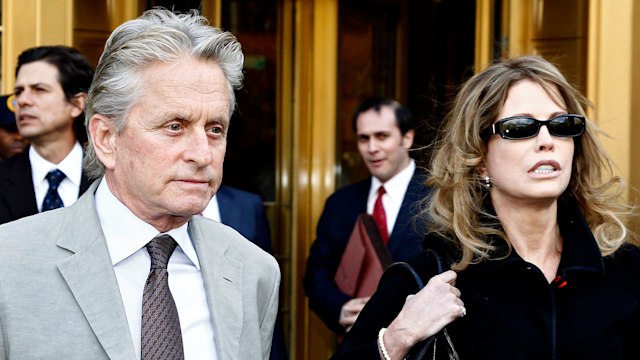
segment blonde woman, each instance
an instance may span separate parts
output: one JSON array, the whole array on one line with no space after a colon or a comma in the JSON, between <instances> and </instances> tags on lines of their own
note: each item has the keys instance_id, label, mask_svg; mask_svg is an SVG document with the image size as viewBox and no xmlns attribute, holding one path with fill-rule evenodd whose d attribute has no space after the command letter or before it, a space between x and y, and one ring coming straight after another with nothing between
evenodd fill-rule
<instances>
[{"instance_id":1,"label":"blonde woman","mask_svg":"<svg viewBox=\"0 0 640 360\"><path fill-rule=\"evenodd\" d=\"M433 261L423 255L410 261L427 285L412 296L412 278L398 271L385 277L334 358L403 359L446 327L460 359L640 359L640 254L625 223L634 212L619 199L624 187L621 179L611 174L612 164L597 139L598 128L585 116L586 100L553 65L539 57L521 57L496 63L468 80L462 87L444 124L431 161L428 184L433 189L423 212L430 224L424 247L436 250L449 270L433 277ZM446 346L441 342L436 343L442 353Z\"/></svg>"}]
</instances>

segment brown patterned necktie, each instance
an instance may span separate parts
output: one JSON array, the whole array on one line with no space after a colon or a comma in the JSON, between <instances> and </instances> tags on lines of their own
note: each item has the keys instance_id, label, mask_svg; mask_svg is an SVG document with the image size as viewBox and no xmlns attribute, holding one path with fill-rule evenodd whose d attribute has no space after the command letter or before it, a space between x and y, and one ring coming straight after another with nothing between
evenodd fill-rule
<instances>
[{"instance_id":1,"label":"brown patterned necktie","mask_svg":"<svg viewBox=\"0 0 640 360\"><path fill-rule=\"evenodd\" d=\"M177 245L173 238L168 235L159 235L146 245L147 250L151 258L151 269L144 288L142 307L141 348L142 360L161 359L184 359L184 353L179 319L177 309L168 285L168 276L167 265L170 257Z\"/></svg>"}]
</instances>

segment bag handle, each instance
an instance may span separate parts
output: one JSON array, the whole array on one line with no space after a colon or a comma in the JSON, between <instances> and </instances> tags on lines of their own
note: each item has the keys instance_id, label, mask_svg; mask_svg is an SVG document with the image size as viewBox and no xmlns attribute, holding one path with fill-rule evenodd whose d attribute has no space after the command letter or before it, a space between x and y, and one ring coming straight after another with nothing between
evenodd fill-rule
<instances>
[{"instance_id":1,"label":"bag handle","mask_svg":"<svg viewBox=\"0 0 640 360\"><path fill-rule=\"evenodd\" d=\"M411 265L405 262L395 262L386 269L383 277L391 276L392 273L404 271L408 272L414 280L417 289L416 292L417 292L423 288L425 284L424 283L419 275ZM441 260L439 255L433 249L427 249L422 252L426 255L428 261L430 257L433 258L436 269L435 275L441 274L443 272L443 268Z\"/></svg>"},{"instance_id":2,"label":"bag handle","mask_svg":"<svg viewBox=\"0 0 640 360\"><path fill-rule=\"evenodd\" d=\"M453 345L453 343L445 326L440 332L417 344L404 359L422 359L432 347L433 351L433 358L436 359L437 341L438 337L443 337L446 341L448 357L452 360L459 360L459 357ZM415 282L416 288L417 288L416 292L420 291L424 286L422 279L410 264L403 262L399 262L392 264L383 274L389 276L390 273L401 271L405 271L409 273ZM427 258L427 262L431 257L436 268L435 275L438 275L444 272L441 259L437 252L431 249L426 249L423 252Z\"/></svg>"}]
</instances>

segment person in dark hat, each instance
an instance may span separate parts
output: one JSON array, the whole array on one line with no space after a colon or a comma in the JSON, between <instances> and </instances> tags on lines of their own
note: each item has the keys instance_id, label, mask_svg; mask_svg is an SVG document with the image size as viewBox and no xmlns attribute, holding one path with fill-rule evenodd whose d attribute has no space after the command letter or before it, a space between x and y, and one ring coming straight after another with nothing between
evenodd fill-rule
<instances>
[{"instance_id":1,"label":"person in dark hat","mask_svg":"<svg viewBox=\"0 0 640 360\"><path fill-rule=\"evenodd\" d=\"M28 141L20 135L16 125L13 104L14 95L5 95L0 97L0 161L8 158L12 156L23 152L28 145Z\"/></svg>"}]
</instances>

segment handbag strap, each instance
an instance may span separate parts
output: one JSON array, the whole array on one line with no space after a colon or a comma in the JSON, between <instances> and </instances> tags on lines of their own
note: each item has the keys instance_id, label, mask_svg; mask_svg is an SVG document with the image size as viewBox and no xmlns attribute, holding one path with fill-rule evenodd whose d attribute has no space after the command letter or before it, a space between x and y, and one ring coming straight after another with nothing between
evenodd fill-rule
<instances>
[{"instance_id":1,"label":"handbag strap","mask_svg":"<svg viewBox=\"0 0 640 360\"><path fill-rule=\"evenodd\" d=\"M405 262L397 262L394 263L386 269L383 275L383 279L389 277L393 275L397 272L407 272L414 281L416 288L416 292L420 291L425 285L420 276L416 271L413 266ZM436 272L432 275L437 275L442 273L443 269L442 262L439 255L433 249L427 249L422 252L426 257L425 261L429 262L430 258L433 260L433 264L435 264ZM382 279L379 281L382 282Z\"/></svg>"},{"instance_id":2,"label":"handbag strap","mask_svg":"<svg viewBox=\"0 0 640 360\"><path fill-rule=\"evenodd\" d=\"M445 326L440 332L417 344L407 356L406 359L423 359L429 350L433 349L433 357L435 360L438 341L439 338L444 339L449 359L454 360L460 360ZM416 288L416 292L420 291L425 285L422 279L416 271L410 264L403 262L398 262L391 265L384 273L383 278L390 276L394 273L399 272L407 272L414 281ZM430 259L435 268L434 276L444 272L441 259L437 252L431 249L427 249L423 251L425 257L428 265Z\"/></svg>"}]
</instances>

